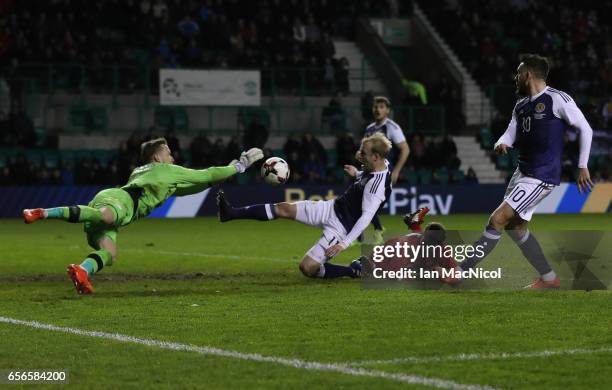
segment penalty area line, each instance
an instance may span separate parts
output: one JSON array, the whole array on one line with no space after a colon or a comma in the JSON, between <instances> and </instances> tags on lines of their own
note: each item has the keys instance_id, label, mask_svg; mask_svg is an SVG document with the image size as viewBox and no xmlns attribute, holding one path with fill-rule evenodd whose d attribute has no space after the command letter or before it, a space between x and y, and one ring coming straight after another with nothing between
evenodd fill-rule
<instances>
[{"instance_id":1,"label":"penalty area line","mask_svg":"<svg viewBox=\"0 0 612 390\"><path fill-rule=\"evenodd\" d=\"M349 362L344 363L345 365L358 367L360 366L396 364L409 363L418 364L425 363L452 362L463 361L516 359L533 358L541 358L554 356L573 355L588 355L612 352L612 346L603 347L592 349L580 348L560 350L547 350L527 352L505 353L487 353L481 354L477 353L469 354L461 354L444 356L406 357L384 360L369 360Z\"/></svg>"},{"instance_id":2,"label":"penalty area line","mask_svg":"<svg viewBox=\"0 0 612 390\"><path fill-rule=\"evenodd\" d=\"M77 328L59 326L33 321L28 321L0 316L0 323L9 324L81 336L90 337L132 344L137 344L166 350L192 352L204 355L224 357L248 361L271 363L309 371L320 371L335 372L352 376L378 378L411 384L427 386L443 389L472 390L484 390L495 389L492 387L479 385L463 384L444 379L397 373L353 367L341 364L327 363L280 357L226 350L207 346L200 346L150 339L139 338L127 335L97 331L90 331Z\"/></svg>"}]
</instances>

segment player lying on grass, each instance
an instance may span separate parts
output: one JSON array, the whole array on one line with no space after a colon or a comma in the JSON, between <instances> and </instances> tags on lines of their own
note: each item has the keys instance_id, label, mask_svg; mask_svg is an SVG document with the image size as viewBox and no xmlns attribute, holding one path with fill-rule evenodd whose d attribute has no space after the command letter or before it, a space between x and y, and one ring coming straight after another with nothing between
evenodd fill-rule
<instances>
[{"instance_id":1,"label":"player lying on grass","mask_svg":"<svg viewBox=\"0 0 612 390\"><path fill-rule=\"evenodd\" d=\"M141 158L146 164L135 169L132 173L127 184L120 188L107 189L98 193L87 206L80 205L42 209L27 209L23 211L25 223L32 223L40 219L58 219L74 223L84 223L84 229L89 244L95 251L89 254L80 265L70 264L67 271L79 294L91 294L93 290L89 277L115 261L117 256L117 237L118 229L146 216L171 196L183 196L201 192L215 182L223 180L238 173L242 173L256 161L263 157L263 153L260 149L254 148L242 153L239 160L235 160L227 166L196 170L174 165L174 160L165 139L159 138L141 144Z\"/></svg>"},{"instance_id":2,"label":"player lying on grass","mask_svg":"<svg viewBox=\"0 0 612 390\"><path fill-rule=\"evenodd\" d=\"M244 207L232 207L225 198L223 191L219 191L218 198L219 219L223 222L238 219L251 219L266 221L278 218L292 219L310 226L322 228L322 237L304 256L299 266L302 273L307 277L335 278L344 276L353 277L359 276L361 269L359 262L354 262L349 266L342 266L329 263L329 260L343 251L366 229L377 210L383 206L391 191L391 175L386 158L391 148L391 142L381 133L376 133L362 140L358 156L363 166L363 171L356 174L356 181L337 199L325 201L302 201L293 203L261 204Z\"/></svg>"},{"instance_id":3,"label":"player lying on grass","mask_svg":"<svg viewBox=\"0 0 612 390\"><path fill-rule=\"evenodd\" d=\"M383 245L394 247L398 242L401 246L404 242L411 246L418 246L422 244L430 246L439 246L442 248L446 247L446 231L443 225L436 222L432 222L426 225L424 230L421 226L430 208L424 207L411 214L406 214L403 219L405 224L410 228L411 233L395 238L386 241ZM425 256L421 255L417 258L413 260L409 258L393 256L391 257L385 257L381 262L375 262L370 258L363 256L354 261L359 261L362 265L367 264L368 273L370 273L376 268L380 268L386 271L398 271L404 268L410 268L417 269L421 268L425 270L456 269L457 263L452 256L443 256L443 249L438 256ZM441 277L440 281L451 285L459 282L459 279L448 277Z\"/></svg>"},{"instance_id":4,"label":"player lying on grass","mask_svg":"<svg viewBox=\"0 0 612 390\"><path fill-rule=\"evenodd\" d=\"M492 213L481 237L474 245L485 247L484 255L471 257L462 262L461 267L466 270L475 266L494 249L501 237L504 230L511 236L526 258L539 274L538 278L525 288L559 288L560 280L548 262L538 241L528 229L528 225L537 206L560 184L562 159L565 133L570 127L580 131L580 147L578 161L578 188L580 192L589 191L593 184L587 167L593 132L580 109L568 94L549 87L546 83L549 67L547 59L534 54L530 54L523 57L515 76L517 94L522 97L515 105L508 128L495 144L494 151L501 155L506 154L508 149L514 147L520 151L518 166L508 185L504 199L496 210Z\"/></svg>"}]
</instances>

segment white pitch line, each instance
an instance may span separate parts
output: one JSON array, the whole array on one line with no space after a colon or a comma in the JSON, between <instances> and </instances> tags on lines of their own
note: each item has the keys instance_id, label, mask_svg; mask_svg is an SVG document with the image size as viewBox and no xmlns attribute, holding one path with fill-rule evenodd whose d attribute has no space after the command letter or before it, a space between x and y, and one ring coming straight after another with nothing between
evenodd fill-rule
<instances>
[{"instance_id":1,"label":"white pitch line","mask_svg":"<svg viewBox=\"0 0 612 390\"><path fill-rule=\"evenodd\" d=\"M529 352L505 353L475 354L463 354L443 356L417 357L405 357L386 360L369 360L343 363L346 365L353 366L386 365L392 364L413 363L415 364L426 363L462 361L483 360L500 360L507 359L536 358L565 355L577 355L582 354L586 355L602 353L608 353L612 352L612 347L606 347L592 349L586 349L582 348L561 350L548 350Z\"/></svg>"},{"instance_id":2,"label":"white pitch line","mask_svg":"<svg viewBox=\"0 0 612 390\"><path fill-rule=\"evenodd\" d=\"M89 331L77 328L65 327L42 323L35 321L26 321L0 316L0 323L4 323L77 335L104 339L127 343L137 344L169 350L193 352L204 355L218 356L250 361L271 363L306 370L335 372L355 376L379 378L411 384L429 386L444 389L471 390L494 390L494 388L487 386L464 384L458 383L450 380L374 370L369 370L330 363L325 363L271 356L266 356L254 353L245 353L206 346L200 346L133 337L133 336L96 331Z\"/></svg>"}]
</instances>

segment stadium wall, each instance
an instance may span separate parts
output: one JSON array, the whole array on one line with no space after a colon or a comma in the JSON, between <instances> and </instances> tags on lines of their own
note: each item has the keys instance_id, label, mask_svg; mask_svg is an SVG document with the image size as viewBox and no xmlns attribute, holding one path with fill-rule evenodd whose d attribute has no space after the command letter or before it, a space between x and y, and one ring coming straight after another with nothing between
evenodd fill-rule
<instances>
[{"instance_id":1,"label":"stadium wall","mask_svg":"<svg viewBox=\"0 0 612 390\"><path fill-rule=\"evenodd\" d=\"M395 188L383 211L384 214L402 214L426 206L431 209L430 214L489 213L497 207L505 192L505 185L449 185L400 186ZM87 204L96 192L104 188L99 186L42 186L38 187L6 187L0 190L0 218L20 218L22 209L36 207L51 207L62 205ZM343 192L346 187L337 185L291 185L275 187L262 185L227 185L223 186L229 200L236 205L271 202L331 199ZM590 194L580 194L575 184L562 183L539 206L537 212L549 214L562 213L609 213L612 199L612 183L598 183ZM185 197L172 197L152 213L151 217L164 218L174 218L216 215L215 193L217 189L213 188L203 192Z\"/></svg>"}]
</instances>

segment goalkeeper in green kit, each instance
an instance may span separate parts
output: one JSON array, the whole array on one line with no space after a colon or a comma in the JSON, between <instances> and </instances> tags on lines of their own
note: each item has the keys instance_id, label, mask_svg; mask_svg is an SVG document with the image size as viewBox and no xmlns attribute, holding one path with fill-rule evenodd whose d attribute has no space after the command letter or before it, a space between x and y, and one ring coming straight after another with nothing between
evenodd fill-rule
<instances>
[{"instance_id":1,"label":"goalkeeper in green kit","mask_svg":"<svg viewBox=\"0 0 612 390\"><path fill-rule=\"evenodd\" d=\"M80 205L45 209L40 208L23 210L24 221L29 224L41 219L59 219L74 223L84 223L84 230L89 244L95 251L89 254L80 265L70 264L67 269L68 274L79 294L91 294L93 290L89 277L107 265L111 265L117 256L117 246L116 242L118 229L146 216L171 196L185 196L200 192L217 182L244 171L263 156L262 150L254 148L242 153L239 160L234 160L227 166L196 170L174 165L174 159L165 139L159 138L145 142L141 146L141 158L146 164L134 169L126 185L119 188L106 189L98 193L87 206Z\"/></svg>"}]
</instances>

